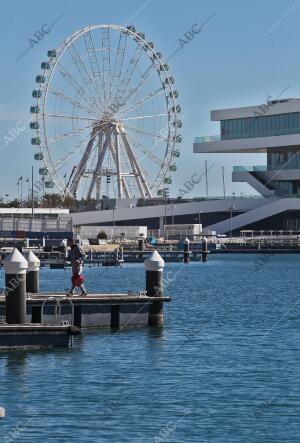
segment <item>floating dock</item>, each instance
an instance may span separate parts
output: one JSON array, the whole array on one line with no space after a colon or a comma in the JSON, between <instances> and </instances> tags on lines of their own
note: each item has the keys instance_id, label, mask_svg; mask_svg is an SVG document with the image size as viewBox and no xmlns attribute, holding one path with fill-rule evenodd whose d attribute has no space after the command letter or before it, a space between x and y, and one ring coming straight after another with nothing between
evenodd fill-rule
<instances>
[{"instance_id":1,"label":"floating dock","mask_svg":"<svg viewBox=\"0 0 300 443\"><path fill-rule=\"evenodd\" d=\"M71 343L73 335L80 335L80 329L69 325L39 325L25 324L21 325L17 324L6 324L0 326L0 351L10 350L29 349L51 348L56 347L69 347Z\"/></svg>"},{"instance_id":2,"label":"floating dock","mask_svg":"<svg viewBox=\"0 0 300 443\"><path fill-rule=\"evenodd\" d=\"M146 293L134 294L91 294L87 296L78 296L66 297L66 293L39 293L35 294L27 294L26 303L26 322L29 324L37 324L42 323L47 325L65 322L81 328L120 328L136 326L147 326L149 322L149 317L150 307L156 304L164 302L168 302L172 299L168 296L158 297L148 297ZM0 296L0 317L3 321L5 317L5 296Z\"/></svg>"},{"instance_id":3,"label":"floating dock","mask_svg":"<svg viewBox=\"0 0 300 443\"><path fill-rule=\"evenodd\" d=\"M80 333L81 328L107 328L116 329L133 326L147 326L162 327L164 322L163 311L163 303L170 301L170 297L163 296L163 275L164 261L156 250L144 261L146 289L135 294L131 291L118 294L107 293L76 296L63 293L39 293L39 276L40 260L30 251L26 259L16 248L4 262L5 274L5 291L0 297L0 349L18 349L52 347L67 347L72 341L72 336Z\"/></svg>"}]
</instances>

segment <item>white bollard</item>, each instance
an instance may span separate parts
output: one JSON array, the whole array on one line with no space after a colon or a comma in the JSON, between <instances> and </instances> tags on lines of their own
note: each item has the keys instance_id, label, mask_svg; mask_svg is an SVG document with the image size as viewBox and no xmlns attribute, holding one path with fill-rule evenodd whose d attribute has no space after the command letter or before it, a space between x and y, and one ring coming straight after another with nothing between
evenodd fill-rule
<instances>
[{"instance_id":1,"label":"white bollard","mask_svg":"<svg viewBox=\"0 0 300 443\"><path fill-rule=\"evenodd\" d=\"M26 291L29 293L38 293L39 291L39 279L40 261L36 255L31 251L26 256L28 262L28 266L26 282Z\"/></svg>"},{"instance_id":2,"label":"white bollard","mask_svg":"<svg viewBox=\"0 0 300 443\"><path fill-rule=\"evenodd\" d=\"M164 261L156 249L144 262L144 266L146 273L146 289L148 297L163 297L163 275ZM163 301L151 302L149 308L149 313L148 322L149 326L163 326Z\"/></svg>"},{"instance_id":3,"label":"white bollard","mask_svg":"<svg viewBox=\"0 0 300 443\"><path fill-rule=\"evenodd\" d=\"M13 251L3 262L5 273L5 290L6 298L5 296L6 314L6 323L11 324L22 324L26 323L26 272L28 267L28 263L24 256L15 248Z\"/></svg>"}]
</instances>

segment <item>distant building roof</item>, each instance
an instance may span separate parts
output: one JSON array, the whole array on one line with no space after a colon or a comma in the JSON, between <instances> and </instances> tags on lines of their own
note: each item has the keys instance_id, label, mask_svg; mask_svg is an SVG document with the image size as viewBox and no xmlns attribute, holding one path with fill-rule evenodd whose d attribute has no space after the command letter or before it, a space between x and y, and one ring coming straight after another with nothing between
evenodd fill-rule
<instances>
[{"instance_id":1,"label":"distant building roof","mask_svg":"<svg viewBox=\"0 0 300 443\"><path fill-rule=\"evenodd\" d=\"M211 120L214 121L242 118L251 117L258 115L273 115L289 113L294 112L300 112L300 98L286 98L282 99L270 100L264 103L254 106L243 107L214 110L211 111Z\"/></svg>"}]
</instances>

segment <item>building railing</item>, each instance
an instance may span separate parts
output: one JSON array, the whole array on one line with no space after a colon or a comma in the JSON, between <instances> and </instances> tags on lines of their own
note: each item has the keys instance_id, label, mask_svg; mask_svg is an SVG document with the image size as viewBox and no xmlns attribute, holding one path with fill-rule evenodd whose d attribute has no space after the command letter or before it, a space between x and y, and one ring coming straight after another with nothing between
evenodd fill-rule
<instances>
[{"instance_id":1,"label":"building railing","mask_svg":"<svg viewBox=\"0 0 300 443\"><path fill-rule=\"evenodd\" d=\"M221 139L220 135L212 135L214 136L209 136L195 137L194 143L200 143L211 142L220 141Z\"/></svg>"},{"instance_id":2,"label":"building railing","mask_svg":"<svg viewBox=\"0 0 300 443\"><path fill-rule=\"evenodd\" d=\"M267 165L257 165L253 166L233 166L233 172L252 172L267 171Z\"/></svg>"},{"instance_id":3,"label":"building railing","mask_svg":"<svg viewBox=\"0 0 300 443\"><path fill-rule=\"evenodd\" d=\"M51 231L55 232L66 231L72 232L72 221L70 215L69 218L62 220L57 218L56 220L44 218L45 219L36 219L8 218L4 218L0 217L0 231L21 231L44 232Z\"/></svg>"}]
</instances>

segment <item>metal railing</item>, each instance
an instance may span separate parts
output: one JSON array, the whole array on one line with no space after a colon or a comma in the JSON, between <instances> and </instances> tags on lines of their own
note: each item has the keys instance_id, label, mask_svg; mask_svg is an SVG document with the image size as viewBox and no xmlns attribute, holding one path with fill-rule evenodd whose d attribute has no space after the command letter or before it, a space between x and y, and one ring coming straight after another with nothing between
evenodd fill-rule
<instances>
[{"instance_id":1,"label":"metal railing","mask_svg":"<svg viewBox=\"0 0 300 443\"><path fill-rule=\"evenodd\" d=\"M67 301L71 306L71 326L75 325L74 324L74 306L73 301L66 297L59 299L55 298L57 297L49 296L43 301L41 309L41 324L44 324L44 309L47 302L55 302L54 309L55 307L54 317L55 315L54 324L57 324L55 325L67 324L69 324L64 321L61 321L61 303Z\"/></svg>"},{"instance_id":2,"label":"metal railing","mask_svg":"<svg viewBox=\"0 0 300 443\"><path fill-rule=\"evenodd\" d=\"M222 140L220 135L213 135L211 136L207 136L195 137L194 142L194 143L198 143L213 142Z\"/></svg>"},{"instance_id":3,"label":"metal railing","mask_svg":"<svg viewBox=\"0 0 300 443\"><path fill-rule=\"evenodd\" d=\"M233 166L233 172L252 172L267 171L267 165L257 165L253 166Z\"/></svg>"}]
</instances>

